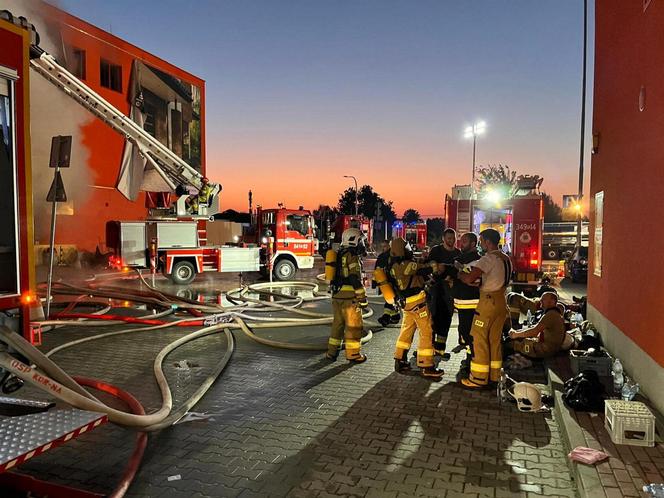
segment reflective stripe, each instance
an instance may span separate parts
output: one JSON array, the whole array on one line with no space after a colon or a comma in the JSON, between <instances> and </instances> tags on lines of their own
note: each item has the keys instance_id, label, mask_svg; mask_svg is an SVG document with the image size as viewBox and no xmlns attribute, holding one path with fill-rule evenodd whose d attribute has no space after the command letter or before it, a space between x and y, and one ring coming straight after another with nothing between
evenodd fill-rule
<instances>
[{"instance_id":1,"label":"reflective stripe","mask_svg":"<svg viewBox=\"0 0 664 498\"><path fill-rule=\"evenodd\" d=\"M396 346L397 348L402 349L409 349L411 345L410 343L405 342L401 341L397 341Z\"/></svg>"},{"instance_id":2,"label":"reflective stripe","mask_svg":"<svg viewBox=\"0 0 664 498\"><path fill-rule=\"evenodd\" d=\"M415 302L419 300L427 298L426 297L426 295L423 291L418 294L413 296L407 297L405 301L407 304Z\"/></svg>"},{"instance_id":3,"label":"reflective stripe","mask_svg":"<svg viewBox=\"0 0 664 498\"><path fill-rule=\"evenodd\" d=\"M458 309L476 309L478 305L477 301L476 303L465 304L467 303L462 304L458 303L455 302L454 306Z\"/></svg>"},{"instance_id":4,"label":"reflective stripe","mask_svg":"<svg viewBox=\"0 0 664 498\"><path fill-rule=\"evenodd\" d=\"M383 313L389 316L398 316L399 314L399 312L395 310L389 309L385 309Z\"/></svg>"},{"instance_id":5,"label":"reflective stripe","mask_svg":"<svg viewBox=\"0 0 664 498\"><path fill-rule=\"evenodd\" d=\"M340 290L341 291L355 291L354 287L351 285L343 285Z\"/></svg>"},{"instance_id":6,"label":"reflective stripe","mask_svg":"<svg viewBox=\"0 0 664 498\"><path fill-rule=\"evenodd\" d=\"M502 360L498 360L500 361L491 361L490 364L490 368L493 369L498 369L502 368L502 364L503 364Z\"/></svg>"},{"instance_id":7,"label":"reflective stripe","mask_svg":"<svg viewBox=\"0 0 664 498\"><path fill-rule=\"evenodd\" d=\"M457 305L461 305L472 304L476 305L479 304L479 298L475 299L458 299L454 298L454 304Z\"/></svg>"},{"instance_id":8,"label":"reflective stripe","mask_svg":"<svg viewBox=\"0 0 664 498\"><path fill-rule=\"evenodd\" d=\"M334 345L338 346L341 345L342 341L341 339L329 338L328 344L329 343L330 345Z\"/></svg>"},{"instance_id":9,"label":"reflective stripe","mask_svg":"<svg viewBox=\"0 0 664 498\"><path fill-rule=\"evenodd\" d=\"M356 349L360 348L360 341L354 340L346 340L346 349L350 348L352 349Z\"/></svg>"},{"instance_id":10,"label":"reflective stripe","mask_svg":"<svg viewBox=\"0 0 664 498\"><path fill-rule=\"evenodd\" d=\"M471 350L470 346L466 346L466 352L468 355L472 354L472 350Z\"/></svg>"},{"instance_id":11,"label":"reflective stripe","mask_svg":"<svg viewBox=\"0 0 664 498\"><path fill-rule=\"evenodd\" d=\"M424 356L425 357L429 357L434 355L434 350L432 349L418 349L418 357Z\"/></svg>"},{"instance_id":12,"label":"reflective stripe","mask_svg":"<svg viewBox=\"0 0 664 498\"><path fill-rule=\"evenodd\" d=\"M520 308L516 307L509 307L509 311L512 313L520 313Z\"/></svg>"},{"instance_id":13,"label":"reflective stripe","mask_svg":"<svg viewBox=\"0 0 664 498\"><path fill-rule=\"evenodd\" d=\"M472 361L471 362L471 367L470 365L471 370L478 371L476 372L486 373L490 372L490 369L489 365L478 364Z\"/></svg>"}]
</instances>

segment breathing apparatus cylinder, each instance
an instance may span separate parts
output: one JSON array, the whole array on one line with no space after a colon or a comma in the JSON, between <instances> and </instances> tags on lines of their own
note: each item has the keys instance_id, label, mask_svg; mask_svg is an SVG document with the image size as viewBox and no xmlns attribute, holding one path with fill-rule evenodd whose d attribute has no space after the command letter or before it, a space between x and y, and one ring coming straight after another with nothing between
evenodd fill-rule
<instances>
[{"instance_id":1,"label":"breathing apparatus cylinder","mask_svg":"<svg viewBox=\"0 0 664 498\"><path fill-rule=\"evenodd\" d=\"M376 268L373 274L373 278L379 288L381 293L388 304L393 305L395 302L395 293L393 288L391 284L388 279L387 275L383 268Z\"/></svg>"},{"instance_id":2,"label":"breathing apparatus cylinder","mask_svg":"<svg viewBox=\"0 0 664 498\"><path fill-rule=\"evenodd\" d=\"M329 284L333 281L336 275L337 252L332 249L327 249L325 257L325 281Z\"/></svg>"}]
</instances>

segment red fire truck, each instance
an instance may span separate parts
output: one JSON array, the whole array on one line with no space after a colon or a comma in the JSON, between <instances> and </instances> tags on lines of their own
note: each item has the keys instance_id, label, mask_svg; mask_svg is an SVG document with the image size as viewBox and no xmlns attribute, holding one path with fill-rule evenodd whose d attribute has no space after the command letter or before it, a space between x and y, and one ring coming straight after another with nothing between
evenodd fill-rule
<instances>
[{"instance_id":1,"label":"red fire truck","mask_svg":"<svg viewBox=\"0 0 664 498\"><path fill-rule=\"evenodd\" d=\"M330 233L328 235L330 239L329 246L336 249L340 243L343 232L349 228L358 228L363 232L367 239L367 247L371 249L373 242L373 219L360 215L339 215L335 220L330 229Z\"/></svg>"},{"instance_id":2,"label":"red fire truck","mask_svg":"<svg viewBox=\"0 0 664 498\"><path fill-rule=\"evenodd\" d=\"M524 287L525 292L536 287L541 276L542 258L543 201L539 188L543 180L537 176L519 176L511 192L501 192L499 187L487 189L479 195L470 185L453 186L452 195L446 195L445 206L445 216L446 226L455 229L459 236L468 230L478 233L487 228L494 228L502 234L501 242L503 250L511 256L514 269L513 285Z\"/></svg>"},{"instance_id":3,"label":"red fire truck","mask_svg":"<svg viewBox=\"0 0 664 498\"><path fill-rule=\"evenodd\" d=\"M0 325L5 325L29 338L30 306L36 304L34 281L32 193L30 159L29 86L28 62L31 33L0 19L0 108L0 227Z\"/></svg>"},{"instance_id":4,"label":"red fire truck","mask_svg":"<svg viewBox=\"0 0 664 498\"><path fill-rule=\"evenodd\" d=\"M309 269L314 267L314 254L318 247L314 234L313 216L308 210L272 209L258 208L254 223L241 239L228 244L208 245L205 224L214 221L188 220L180 219L174 220L112 221L107 224L107 246L113 249L114 255L110 260L114 268L151 268L162 273L177 284L188 284L201 272L249 272L260 271L267 275L271 269L276 280L291 280L299 269Z\"/></svg>"},{"instance_id":5,"label":"red fire truck","mask_svg":"<svg viewBox=\"0 0 664 498\"><path fill-rule=\"evenodd\" d=\"M396 221L392 227L392 238L401 237L410 243L414 250L418 251L422 251L425 247L427 243L427 227L426 222L421 222L423 221L409 223L402 221Z\"/></svg>"}]
</instances>

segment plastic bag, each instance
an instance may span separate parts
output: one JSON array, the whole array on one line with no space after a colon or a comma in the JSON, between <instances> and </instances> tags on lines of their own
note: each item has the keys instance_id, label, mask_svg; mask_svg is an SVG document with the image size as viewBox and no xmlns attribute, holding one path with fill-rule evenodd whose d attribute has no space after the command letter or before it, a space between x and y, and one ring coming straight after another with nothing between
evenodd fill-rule
<instances>
[{"instance_id":1,"label":"plastic bag","mask_svg":"<svg viewBox=\"0 0 664 498\"><path fill-rule=\"evenodd\" d=\"M568 455L569 458L575 461L589 465L592 465L609 458L609 455L601 451L586 447L578 446L571 451Z\"/></svg>"}]
</instances>

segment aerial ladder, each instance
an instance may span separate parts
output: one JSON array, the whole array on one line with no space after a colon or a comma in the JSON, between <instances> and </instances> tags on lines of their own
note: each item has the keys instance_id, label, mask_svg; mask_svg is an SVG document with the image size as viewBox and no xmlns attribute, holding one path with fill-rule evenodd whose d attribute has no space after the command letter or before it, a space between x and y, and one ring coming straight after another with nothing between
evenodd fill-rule
<instances>
[{"instance_id":1,"label":"aerial ladder","mask_svg":"<svg viewBox=\"0 0 664 498\"><path fill-rule=\"evenodd\" d=\"M7 11L0 11L0 17L24 28L31 32L30 64L33 69L51 83L113 129L138 148L140 154L155 170L174 193L178 196L174 210L176 216L191 216L186 207L186 200L191 190L200 191L203 186L203 175L123 113L67 70L51 55L39 47L39 36L34 27L23 18L15 18ZM209 218L218 212L218 198L222 185L209 183L209 202L200 203L196 214L200 217Z\"/></svg>"}]
</instances>

